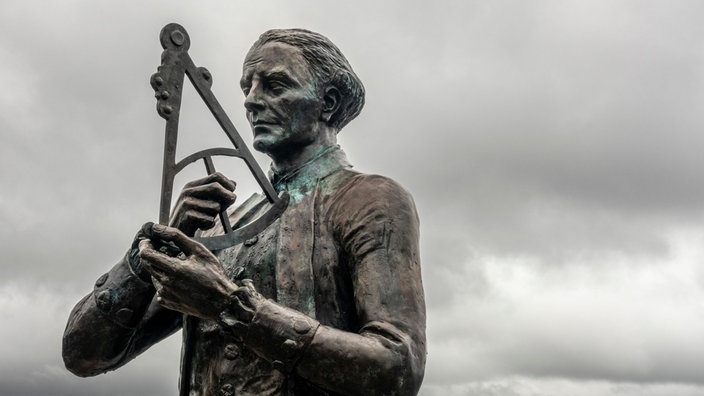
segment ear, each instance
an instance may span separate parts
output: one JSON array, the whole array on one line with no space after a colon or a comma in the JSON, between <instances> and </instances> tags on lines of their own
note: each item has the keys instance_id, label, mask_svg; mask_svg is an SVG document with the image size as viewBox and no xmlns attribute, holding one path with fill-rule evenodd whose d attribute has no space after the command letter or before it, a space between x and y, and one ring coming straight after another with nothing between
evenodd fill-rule
<instances>
[{"instance_id":1,"label":"ear","mask_svg":"<svg viewBox=\"0 0 704 396\"><path fill-rule=\"evenodd\" d=\"M328 123L337 111L339 110L341 101L341 96L340 92L335 86L329 86L325 88L323 95L323 105L321 113L321 118L324 122Z\"/></svg>"}]
</instances>

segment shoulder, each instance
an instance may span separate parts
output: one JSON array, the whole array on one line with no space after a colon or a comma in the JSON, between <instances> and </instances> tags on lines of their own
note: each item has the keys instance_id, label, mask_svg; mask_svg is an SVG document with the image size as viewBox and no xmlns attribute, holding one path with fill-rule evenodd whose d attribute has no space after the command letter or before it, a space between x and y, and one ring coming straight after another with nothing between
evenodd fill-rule
<instances>
[{"instance_id":1,"label":"shoulder","mask_svg":"<svg viewBox=\"0 0 704 396\"><path fill-rule=\"evenodd\" d=\"M396 200L412 200L412 196L406 189L393 179L385 176L374 174L356 173L350 176L340 191L345 198L363 201L376 200L380 199L385 200L389 199Z\"/></svg>"},{"instance_id":2,"label":"shoulder","mask_svg":"<svg viewBox=\"0 0 704 396\"><path fill-rule=\"evenodd\" d=\"M346 251L361 260L366 254L380 249L387 251L400 249L405 252L414 251L417 246L419 237L419 220L413 199L410 193L398 183L392 179L384 176L358 173L349 177L335 194L328 220L334 235Z\"/></svg>"},{"instance_id":3,"label":"shoulder","mask_svg":"<svg viewBox=\"0 0 704 396\"><path fill-rule=\"evenodd\" d=\"M388 177L374 174L366 174L348 170L333 196L335 211L339 214L343 214L347 217L361 214L381 216L404 214L416 217L415 205L411 194L396 181Z\"/></svg>"}]
</instances>

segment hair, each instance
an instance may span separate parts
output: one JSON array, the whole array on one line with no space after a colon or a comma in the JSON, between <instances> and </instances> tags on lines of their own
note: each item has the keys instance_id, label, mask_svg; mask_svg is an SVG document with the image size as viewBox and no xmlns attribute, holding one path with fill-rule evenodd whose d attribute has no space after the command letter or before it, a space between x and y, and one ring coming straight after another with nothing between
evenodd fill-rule
<instances>
[{"instance_id":1,"label":"hair","mask_svg":"<svg viewBox=\"0 0 704 396\"><path fill-rule=\"evenodd\" d=\"M341 97L340 107L328 122L339 131L360 113L365 103L365 90L361 81L354 72L351 66L338 47L323 35L303 29L272 29L263 33L250 49L250 53L255 50L270 42L278 42L290 45L299 49L302 55L309 65L314 76L318 82L318 88L322 89L331 84L340 91Z\"/></svg>"}]
</instances>

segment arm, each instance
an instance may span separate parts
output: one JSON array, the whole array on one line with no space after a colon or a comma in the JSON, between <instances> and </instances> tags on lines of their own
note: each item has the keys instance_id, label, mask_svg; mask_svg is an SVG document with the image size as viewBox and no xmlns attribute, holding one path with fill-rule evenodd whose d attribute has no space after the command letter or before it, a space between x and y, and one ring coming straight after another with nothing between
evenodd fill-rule
<instances>
[{"instance_id":1,"label":"arm","mask_svg":"<svg viewBox=\"0 0 704 396\"><path fill-rule=\"evenodd\" d=\"M178 330L181 326L182 314L162 308L153 301L154 289L149 278L144 276L140 277L130 265L130 261L136 258L136 249L132 248L112 269L97 280L93 291L83 298L72 310L63 337L63 349L62 353L65 365L72 373L83 377L97 375L120 367L157 342Z\"/></svg>"},{"instance_id":2,"label":"arm","mask_svg":"<svg viewBox=\"0 0 704 396\"><path fill-rule=\"evenodd\" d=\"M137 235L127 255L96 282L94 290L80 301L72 311L64 334L62 355L66 366L70 371L79 376L92 376L120 367L159 341L178 330L182 324L182 313L163 307L155 297L155 290L150 273L144 269L138 255L138 244L151 235L151 223L147 223ZM208 229L214 225L217 214L235 201L235 183L219 173L214 173L186 184L175 205L170 224L191 236L199 229Z\"/></svg>"}]
</instances>

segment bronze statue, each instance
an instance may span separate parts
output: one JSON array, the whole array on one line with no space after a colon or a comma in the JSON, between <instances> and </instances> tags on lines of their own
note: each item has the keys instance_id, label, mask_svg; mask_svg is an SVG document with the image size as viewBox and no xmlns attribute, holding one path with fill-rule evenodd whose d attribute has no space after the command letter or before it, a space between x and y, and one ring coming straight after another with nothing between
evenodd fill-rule
<instances>
[{"instance_id":1,"label":"bronze statue","mask_svg":"<svg viewBox=\"0 0 704 396\"><path fill-rule=\"evenodd\" d=\"M247 115L254 135L254 148L272 158L269 178L277 193L288 193L288 205L279 218L259 233L234 246L211 251L195 239L223 233L224 226L218 215L235 202L235 183L218 172L185 185L167 225L147 223L142 227L123 259L97 280L93 291L81 300L71 313L63 339L63 356L67 368L78 376L92 376L118 368L164 338L183 327L180 395L416 395L421 384L425 365L425 310L419 258L419 224L411 195L389 178L354 172L337 143L337 133L361 112L364 102L364 87L339 49L323 35L300 29L266 31L254 44L246 56L241 81ZM227 213L229 221L235 229L268 212L272 204L265 196L255 195Z\"/></svg>"}]
</instances>

